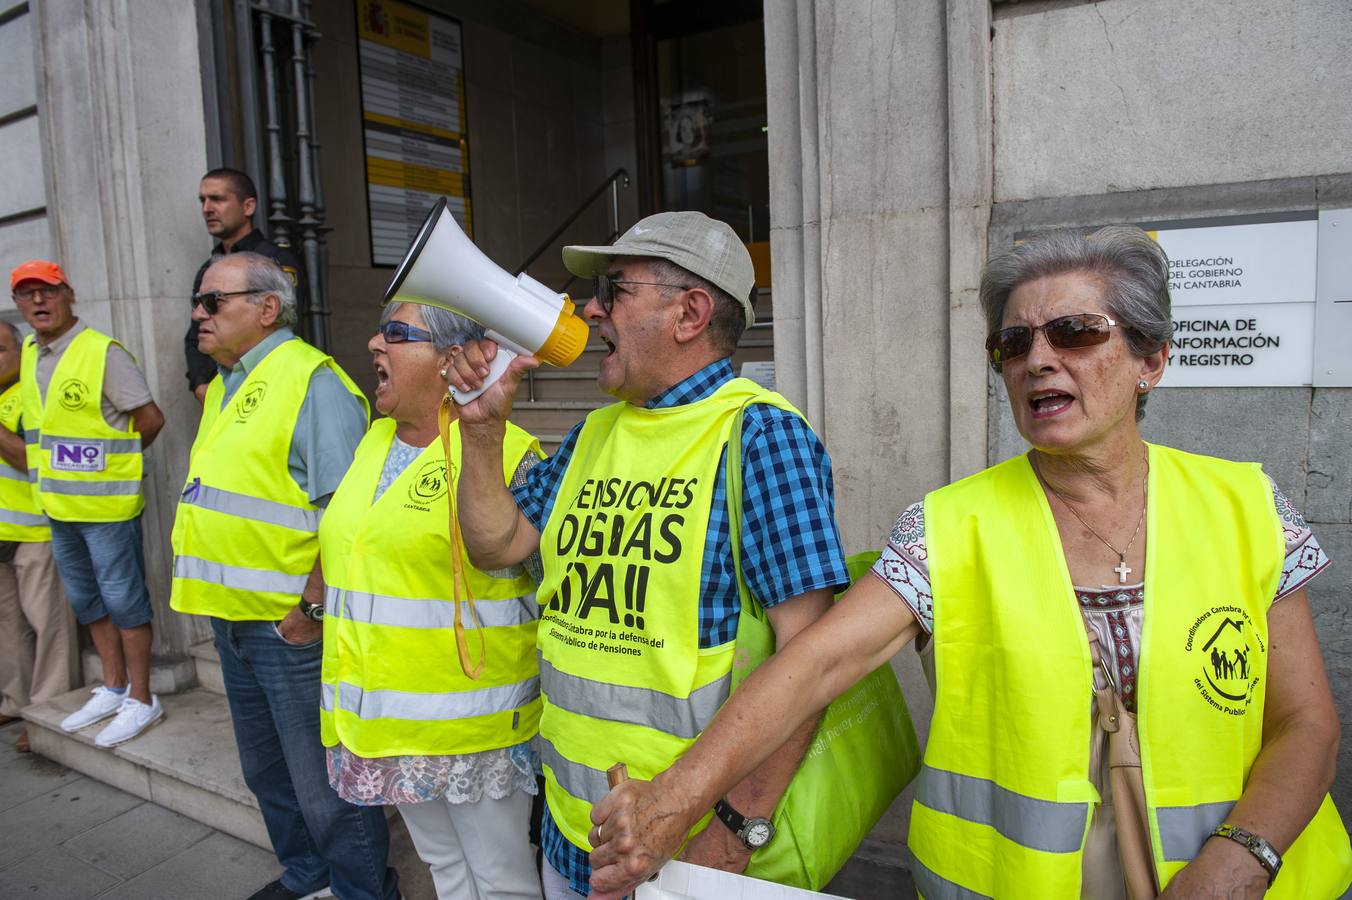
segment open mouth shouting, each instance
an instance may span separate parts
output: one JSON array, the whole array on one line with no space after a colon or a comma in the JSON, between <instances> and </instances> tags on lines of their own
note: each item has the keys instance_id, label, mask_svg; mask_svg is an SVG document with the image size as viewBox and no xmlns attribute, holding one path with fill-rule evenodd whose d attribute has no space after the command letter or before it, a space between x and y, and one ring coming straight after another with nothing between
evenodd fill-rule
<instances>
[{"instance_id":1,"label":"open mouth shouting","mask_svg":"<svg viewBox=\"0 0 1352 900\"><path fill-rule=\"evenodd\" d=\"M1033 418L1038 419L1050 418L1063 413L1069 409L1075 401L1074 397L1064 392L1053 390L1042 390L1031 392L1028 396L1028 404Z\"/></svg>"},{"instance_id":2,"label":"open mouth shouting","mask_svg":"<svg viewBox=\"0 0 1352 900\"><path fill-rule=\"evenodd\" d=\"M390 379L388 371L381 363L377 362L373 366L377 377L377 385L376 389L377 393L381 392L388 387Z\"/></svg>"}]
</instances>

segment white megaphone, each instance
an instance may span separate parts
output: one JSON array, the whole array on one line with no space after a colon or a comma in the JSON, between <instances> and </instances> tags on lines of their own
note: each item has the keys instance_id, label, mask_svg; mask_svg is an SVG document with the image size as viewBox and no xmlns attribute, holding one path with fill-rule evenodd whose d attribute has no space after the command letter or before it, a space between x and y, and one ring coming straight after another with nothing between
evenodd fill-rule
<instances>
[{"instance_id":1,"label":"white megaphone","mask_svg":"<svg viewBox=\"0 0 1352 900\"><path fill-rule=\"evenodd\" d=\"M513 277L485 256L466 236L448 210L445 196L433 206L386 292L384 302L405 301L441 307L471 318L486 328L486 336L500 346L483 386L471 392L450 391L457 403L467 404L502 376L513 357L528 354L559 368L571 364L583 351L590 333L586 322L575 314L574 305L567 295L555 292L524 273Z\"/></svg>"}]
</instances>

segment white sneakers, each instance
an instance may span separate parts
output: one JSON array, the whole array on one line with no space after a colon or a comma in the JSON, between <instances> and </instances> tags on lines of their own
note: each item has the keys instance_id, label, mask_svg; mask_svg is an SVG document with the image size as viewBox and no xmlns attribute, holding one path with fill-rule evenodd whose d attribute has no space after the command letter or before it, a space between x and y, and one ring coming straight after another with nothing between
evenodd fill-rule
<instances>
[{"instance_id":1,"label":"white sneakers","mask_svg":"<svg viewBox=\"0 0 1352 900\"><path fill-rule=\"evenodd\" d=\"M103 748L111 747L136 737L151 725L163 717L163 709L156 695L151 694L151 704L146 704L129 696L123 700L116 716L111 723L99 732L95 739L96 746Z\"/></svg>"},{"instance_id":2,"label":"white sneakers","mask_svg":"<svg viewBox=\"0 0 1352 900\"><path fill-rule=\"evenodd\" d=\"M126 689L115 691L101 685L92 690L90 699L78 710L65 718L61 723L62 731L74 732L117 713L126 697Z\"/></svg>"},{"instance_id":3,"label":"white sneakers","mask_svg":"<svg viewBox=\"0 0 1352 900\"><path fill-rule=\"evenodd\" d=\"M120 692L99 685L92 690L90 699L78 710L65 718L61 723L61 728L67 732L77 731L111 716L115 716L112 722L102 729L95 738L96 745L102 748L112 747L137 736L148 727L163 717L163 709L157 697L152 694L152 703L146 704L129 697L125 689Z\"/></svg>"}]
</instances>

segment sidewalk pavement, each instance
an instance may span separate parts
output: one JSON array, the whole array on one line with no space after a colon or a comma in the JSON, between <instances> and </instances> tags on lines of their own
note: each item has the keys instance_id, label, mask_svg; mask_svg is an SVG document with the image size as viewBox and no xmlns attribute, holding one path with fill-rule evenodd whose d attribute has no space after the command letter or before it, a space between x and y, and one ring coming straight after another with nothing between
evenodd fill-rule
<instances>
[{"instance_id":1,"label":"sidewalk pavement","mask_svg":"<svg viewBox=\"0 0 1352 900\"><path fill-rule=\"evenodd\" d=\"M34 754L17 754L13 748L23 723L13 723L0 729L0 835L0 896L49 900L189 900L193 898L243 898L280 875L281 869L271 853L94 780Z\"/></svg>"},{"instance_id":2,"label":"sidewalk pavement","mask_svg":"<svg viewBox=\"0 0 1352 900\"><path fill-rule=\"evenodd\" d=\"M0 728L0 881L0 898L47 900L241 900L282 874L272 853L95 780L35 754L18 754L13 747L23 725L17 722ZM427 868L417 859L400 818L391 819L391 863L401 872L400 887L406 900L425 900L436 897Z\"/></svg>"}]
</instances>

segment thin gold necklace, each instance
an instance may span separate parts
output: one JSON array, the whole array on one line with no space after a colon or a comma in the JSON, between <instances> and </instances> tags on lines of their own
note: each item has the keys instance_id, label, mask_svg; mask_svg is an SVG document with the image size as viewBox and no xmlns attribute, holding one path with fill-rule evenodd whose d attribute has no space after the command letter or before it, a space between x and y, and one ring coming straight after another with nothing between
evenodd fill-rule
<instances>
[{"instance_id":1,"label":"thin gold necklace","mask_svg":"<svg viewBox=\"0 0 1352 900\"><path fill-rule=\"evenodd\" d=\"M1119 564L1113 569L1119 576L1119 582L1123 585L1128 584L1128 577L1134 570L1126 564L1125 558L1139 535L1144 519L1146 508L1147 475L1143 475L1142 484L1143 506L1131 539L1123 550L1119 550L1105 538L1097 532L1051 484L1040 472L1034 462L1033 467L1038 477L1047 488L1072 514L1089 532L1119 557Z\"/></svg>"}]
</instances>

